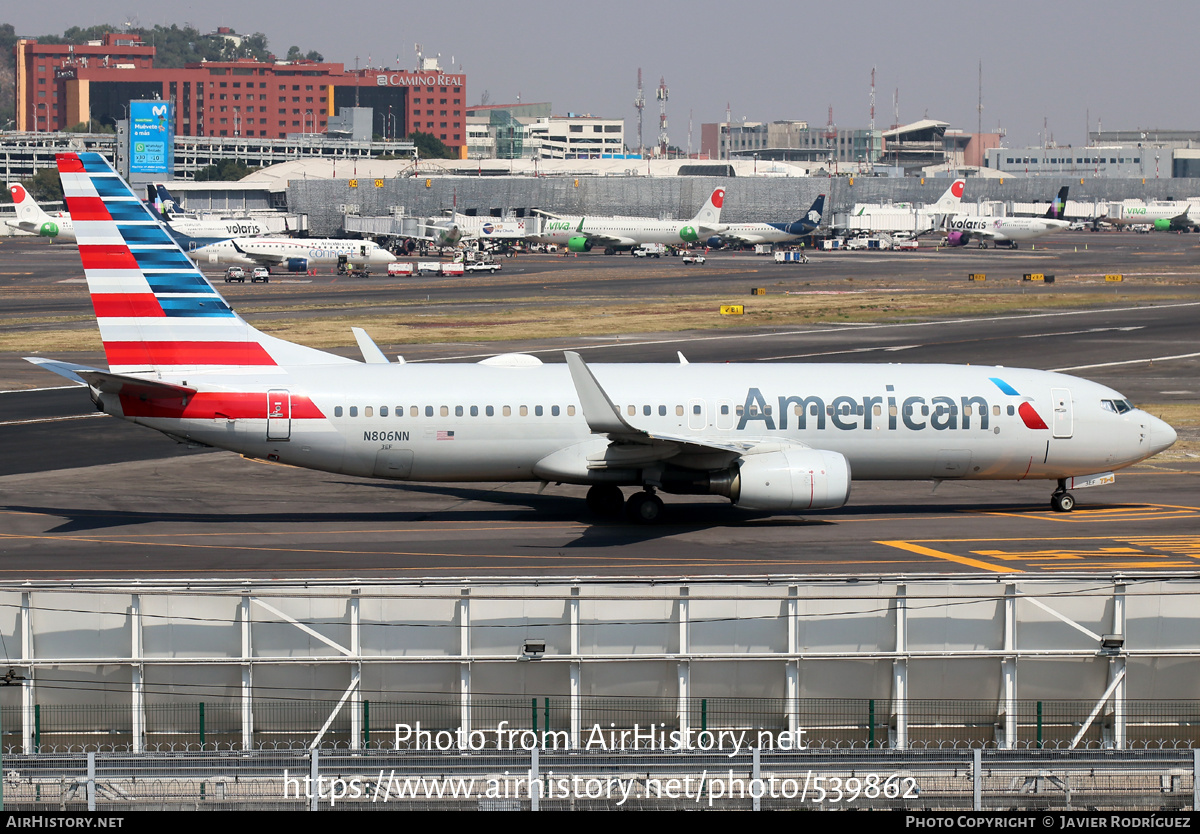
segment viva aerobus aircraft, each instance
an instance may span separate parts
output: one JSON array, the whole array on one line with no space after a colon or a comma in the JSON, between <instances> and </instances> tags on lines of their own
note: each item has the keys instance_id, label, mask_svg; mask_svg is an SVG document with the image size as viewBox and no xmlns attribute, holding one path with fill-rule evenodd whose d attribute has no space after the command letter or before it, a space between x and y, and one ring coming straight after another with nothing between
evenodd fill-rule
<instances>
[{"instance_id":1,"label":"viva aerobus aircraft","mask_svg":"<svg viewBox=\"0 0 1200 834\"><path fill-rule=\"evenodd\" d=\"M1069 222L1063 218L1067 201L1068 187L1063 185L1043 218L1021 217L991 217L967 215L955 215L946 219L947 246L966 246L971 239L977 239L981 248L985 248L989 239L996 246L1008 246L1015 249L1020 241L1034 240L1048 234L1068 228Z\"/></svg>"},{"instance_id":2,"label":"viva aerobus aircraft","mask_svg":"<svg viewBox=\"0 0 1200 834\"><path fill-rule=\"evenodd\" d=\"M743 245L772 244L793 241L810 235L820 225L826 195L820 194L803 218L791 223L742 223L726 224L725 230L709 239L708 246L719 246L735 243Z\"/></svg>"},{"instance_id":3,"label":"viva aerobus aircraft","mask_svg":"<svg viewBox=\"0 0 1200 834\"><path fill-rule=\"evenodd\" d=\"M637 522L653 522L664 508L659 493L724 495L741 508L786 512L840 507L848 499L852 479L1056 480L1052 507L1065 512L1075 505L1070 488L1111 482L1113 472L1171 446L1175 430L1103 385L1052 372L983 366L768 364L668 364L592 365L568 351L565 364L546 365L530 355L500 355L475 364L391 364L363 331L357 331L363 363L260 333L236 314L98 153L59 154L58 164L109 366L107 370L41 358L28 360L87 386L98 409L187 442L230 450L248 457L355 476L421 481L559 482L589 486L588 504L599 513L626 511ZM637 490L626 503L620 488Z\"/></svg>"},{"instance_id":4,"label":"viva aerobus aircraft","mask_svg":"<svg viewBox=\"0 0 1200 834\"><path fill-rule=\"evenodd\" d=\"M4 221L10 227L51 239L70 242L75 241L74 227L70 213L61 211L51 216L42 209L23 186L19 184L9 184L9 188L16 211L16 219Z\"/></svg>"},{"instance_id":5,"label":"viva aerobus aircraft","mask_svg":"<svg viewBox=\"0 0 1200 834\"><path fill-rule=\"evenodd\" d=\"M639 217L600 216L596 217L571 216L540 212L544 217L541 234L529 237L534 242L559 245L572 252L589 252L596 246L603 246L607 256L645 244L681 245L700 241L724 230L719 221L725 193L724 188L717 188L694 218L685 221L661 220Z\"/></svg>"}]
</instances>

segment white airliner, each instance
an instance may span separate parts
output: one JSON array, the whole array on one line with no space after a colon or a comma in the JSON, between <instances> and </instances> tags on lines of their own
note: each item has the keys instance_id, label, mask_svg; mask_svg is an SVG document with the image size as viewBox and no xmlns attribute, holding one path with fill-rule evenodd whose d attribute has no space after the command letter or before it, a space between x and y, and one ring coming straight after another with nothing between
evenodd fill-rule
<instances>
[{"instance_id":1,"label":"white airliner","mask_svg":"<svg viewBox=\"0 0 1200 834\"><path fill-rule=\"evenodd\" d=\"M590 486L587 503L600 514L625 510L636 522L654 521L664 507L657 492L725 496L742 508L787 512L840 507L848 499L852 477L860 479L1057 480L1051 506L1063 512L1075 505L1070 489L1110 482L1113 471L1149 457L1174 443L1175 430L1103 385L1052 372L981 366L914 365L669 364L589 365L576 353L566 353L566 364L544 364L530 355L501 355L476 364L391 364L363 331L356 330L363 363L268 336L237 316L98 153L58 155L66 199L76 221L79 247L109 366L106 370L38 357L28 360L87 386L99 410L189 442L231 450L248 457L355 476L422 481L560 482ZM625 485L637 490L626 503L620 490Z\"/></svg>"},{"instance_id":2,"label":"white airliner","mask_svg":"<svg viewBox=\"0 0 1200 834\"><path fill-rule=\"evenodd\" d=\"M667 245L679 245L701 241L725 229L719 222L725 192L723 188L717 188L694 218L685 221L661 220L639 217L599 216L587 217L563 215L541 212L545 217L540 235L529 237L535 242L559 245L574 253L588 251L597 246L603 246L605 254L609 255L644 244L655 243Z\"/></svg>"},{"instance_id":3,"label":"white airliner","mask_svg":"<svg viewBox=\"0 0 1200 834\"><path fill-rule=\"evenodd\" d=\"M147 197L171 229L197 242L197 245L206 245L234 238L261 236L267 234L267 229L256 219L248 215L234 216L201 216L181 210L164 184L147 184Z\"/></svg>"},{"instance_id":4,"label":"white airliner","mask_svg":"<svg viewBox=\"0 0 1200 834\"><path fill-rule=\"evenodd\" d=\"M9 188L16 211L16 220L5 220L7 226L54 240L75 241L74 227L70 213L61 211L51 215L41 208L21 184L9 184Z\"/></svg>"},{"instance_id":5,"label":"white airliner","mask_svg":"<svg viewBox=\"0 0 1200 834\"><path fill-rule=\"evenodd\" d=\"M344 239L259 238L234 238L206 244L192 239L172 229L172 235L198 263L252 265L280 268L290 272L306 272L310 267L342 264L361 267L389 264L397 259L393 254L372 241Z\"/></svg>"},{"instance_id":6,"label":"white airliner","mask_svg":"<svg viewBox=\"0 0 1200 834\"><path fill-rule=\"evenodd\" d=\"M965 246L972 239L978 240L980 248L985 248L989 239L995 245L1006 245L1016 249L1019 242L1033 240L1054 232L1067 229L1070 223L1063 218L1067 200L1068 186L1063 186L1045 215L1041 218L1021 217L988 217L968 215L954 215L946 219L947 238L946 243L950 246Z\"/></svg>"},{"instance_id":7,"label":"white airliner","mask_svg":"<svg viewBox=\"0 0 1200 834\"><path fill-rule=\"evenodd\" d=\"M1181 201L1155 203L1143 206L1125 206L1119 218L1105 218L1110 222L1120 225L1148 225L1158 231L1189 231L1200 225L1200 221L1191 215L1193 211L1200 215L1200 208L1193 203Z\"/></svg>"},{"instance_id":8,"label":"white airliner","mask_svg":"<svg viewBox=\"0 0 1200 834\"><path fill-rule=\"evenodd\" d=\"M795 241L810 235L820 224L825 202L825 194L820 194L803 218L791 223L739 223L727 224L724 231L708 240L709 245L716 246L725 245L732 242L744 245L771 244Z\"/></svg>"},{"instance_id":9,"label":"white airliner","mask_svg":"<svg viewBox=\"0 0 1200 834\"><path fill-rule=\"evenodd\" d=\"M966 179L955 179L935 203L917 207L906 204L894 205L857 205L845 220L845 227L839 227L837 231L857 234L888 233L893 235L917 237L941 228L946 215L955 213L960 206L966 183Z\"/></svg>"}]
</instances>

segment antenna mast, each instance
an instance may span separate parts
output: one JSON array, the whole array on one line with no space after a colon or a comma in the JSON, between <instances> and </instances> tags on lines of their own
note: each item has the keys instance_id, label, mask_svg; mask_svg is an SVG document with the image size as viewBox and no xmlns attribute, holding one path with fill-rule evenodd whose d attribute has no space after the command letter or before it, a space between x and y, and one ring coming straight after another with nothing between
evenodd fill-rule
<instances>
[{"instance_id":1,"label":"antenna mast","mask_svg":"<svg viewBox=\"0 0 1200 834\"><path fill-rule=\"evenodd\" d=\"M872 67L871 73L870 96L870 114L869 129L874 132L875 126L875 81L876 67Z\"/></svg>"},{"instance_id":2,"label":"antenna mast","mask_svg":"<svg viewBox=\"0 0 1200 834\"><path fill-rule=\"evenodd\" d=\"M657 95L660 105L660 131L658 139L660 154L665 157L667 153L669 141L667 133L667 125L666 106L668 99L669 92L665 82L665 77L660 77L660 85L657 91Z\"/></svg>"},{"instance_id":3,"label":"antenna mast","mask_svg":"<svg viewBox=\"0 0 1200 834\"><path fill-rule=\"evenodd\" d=\"M637 94L634 102L634 106L637 111L638 117L637 138L638 142L639 154L644 156L643 131L643 113L645 106L645 102L642 79L642 71L639 66L637 73Z\"/></svg>"}]
</instances>

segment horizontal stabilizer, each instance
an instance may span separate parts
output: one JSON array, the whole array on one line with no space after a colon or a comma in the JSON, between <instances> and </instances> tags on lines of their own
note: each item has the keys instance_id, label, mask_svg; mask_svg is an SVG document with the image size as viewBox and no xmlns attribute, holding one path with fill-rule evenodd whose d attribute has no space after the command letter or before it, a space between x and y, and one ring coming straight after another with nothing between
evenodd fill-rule
<instances>
[{"instance_id":1,"label":"horizontal stabilizer","mask_svg":"<svg viewBox=\"0 0 1200 834\"><path fill-rule=\"evenodd\" d=\"M22 357L27 361L72 381L84 385L88 384L84 378L78 374L82 371L95 371L99 369L88 366L62 361L38 357Z\"/></svg>"},{"instance_id":2,"label":"horizontal stabilizer","mask_svg":"<svg viewBox=\"0 0 1200 834\"><path fill-rule=\"evenodd\" d=\"M132 396L144 400L154 400L186 398L196 393L196 389L190 387L166 383L157 380L143 379L97 370L84 370L77 373L87 384L103 393Z\"/></svg>"}]
</instances>

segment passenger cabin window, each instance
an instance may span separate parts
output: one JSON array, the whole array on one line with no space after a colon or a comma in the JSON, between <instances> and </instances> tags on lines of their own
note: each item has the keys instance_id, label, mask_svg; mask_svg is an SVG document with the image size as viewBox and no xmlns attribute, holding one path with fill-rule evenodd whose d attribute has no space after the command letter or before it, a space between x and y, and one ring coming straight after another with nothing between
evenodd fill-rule
<instances>
[{"instance_id":1,"label":"passenger cabin window","mask_svg":"<svg viewBox=\"0 0 1200 834\"><path fill-rule=\"evenodd\" d=\"M368 406L364 408L364 417L373 417L373 407Z\"/></svg>"},{"instance_id":2,"label":"passenger cabin window","mask_svg":"<svg viewBox=\"0 0 1200 834\"><path fill-rule=\"evenodd\" d=\"M425 406L425 417L434 417L434 410L432 406Z\"/></svg>"},{"instance_id":3,"label":"passenger cabin window","mask_svg":"<svg viewBox=\"0 0 1200 834\"><path fill-rule=\"evenodd\" d=\"M349 417L358 417L358 408L355 406L351 406L349 409Z\"/></svg>"},{"instance_id":4,"label":"passenger cabin window","mask_svg":"<svg viewBox=\"0 0 1200 834\"><path fill-rule=\"evenodd\" d=\"M388 406L380 406L380 417L387 417L389 413Z\"/></svg>"},{"instance_id":5,"label":"passenger cabin window","mask_svg":"<svg viewBox=\"0 0 1200 834\"><path fill-rule=\"evenodd\" d=\"M334 417L343 417L343 406L335 406L334 413Z\"/></svg>"}]
</instances>

